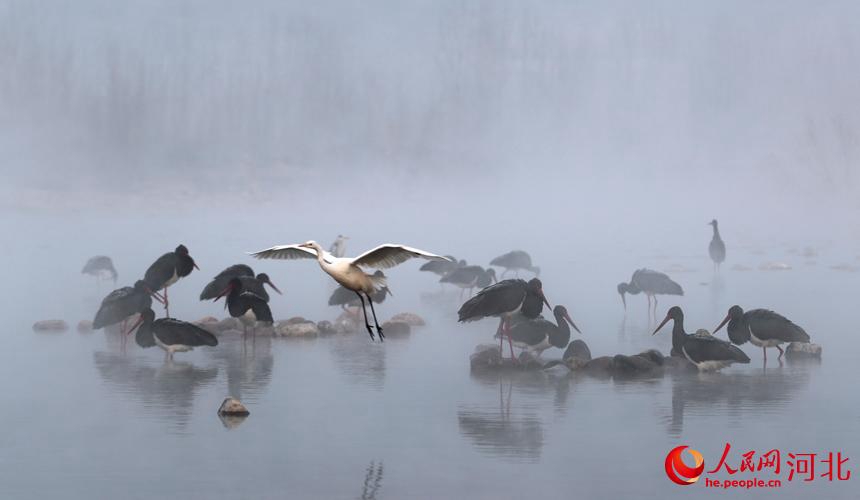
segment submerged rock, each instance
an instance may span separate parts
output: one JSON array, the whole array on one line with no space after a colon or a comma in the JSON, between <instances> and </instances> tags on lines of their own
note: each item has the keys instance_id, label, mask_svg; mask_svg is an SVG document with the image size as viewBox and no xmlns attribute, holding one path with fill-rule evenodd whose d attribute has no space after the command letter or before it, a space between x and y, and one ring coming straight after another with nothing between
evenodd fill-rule
<instances>
[{"instance_id":1,"label":"submerged rock","mask_svg":"<svg viewBox=\"0 0 860 500\"><path fill-rule=\"evenodd\" d=\"M77 331L81 333L88 333L93 332L93 322L89 320L81 320L77 325Z\"/></svg>"},{"instance_id":2,"label":"submerged rock","mask_svg":"<svg viewBox=\"0 0 860 500\"><path fill-rule=\"evenodd\" d=\"M246 416L250 414L246 407L237 399L230 397L224 399L218 410L218 415L237 416Z\"/></svg>"},{"instance_id":3,"label":"submerged rock","mask_svg":"<svg viewBox=\"0 0 860 500\"><path fill-rule=\"evenodd\" d=\"M785 350L785 357L788 359L820 359L822 354L822 347L817 344L809 343L791 342Z\"/></svg>"},{"instance_id":4,"label":"submerged rock","mask_svg":"<svg viewBox=\"0 0 860 500\"><path fill-rule=\"evenodd\" d=\"M390 319L391 322L402 322L414 327L415 326L425 326L426 324L425 320L420 316L414 313L406 312L401 313L397 314Z\"/></svg>"},{"instance_id":5,"label":"submerged rock","mask_svg":"<svg viewBox=\"0 0 860 500\"><path fill-rule=\"evenodd\" d=\"M393 336L403 336L411 334L411 329L410 324L400 321L386 321L381 325L383 332L386 337Z\"/></svg>"},{"instance_id":6,"label":"submerged rock","mask_svg":"<svg viewBox=\"0 0 860 500\"><path fill-rule=\"evenodd\" d=\"M503 365L501 353L498 345L492 344L481 344L476 347L474 352L470 357L470 365L473 370L478 369L497 368Z\"/></svg>"},{"instance_id":7,"label":"submerged rock","mask_svg":"<svg viewBox=\"0 0 860 500\"><path fill-rule=\"evenodd\" d=\"M662 371L662 355L659 363L654 360L654 357L643 354L630 356L619 354L613 357L612 371L616 375L626 375L631 376L636 375L651 374Z\"/></svg>"},{"instance_id":8,"label":"submerged rock","mask_svg":"<svg viewBox=\"0 0 860 500\"><path fill-rule=\"evenodd\" d=\"M34 331L64 331L68 329L68 324L63 320L54 319L52 320L43 320L35 322L32 327Z\"/></svg>"},{"instance_id":9,"label":"submerged rock","mask_svg":"<svg viewBox=\"0 0 860 500\"><path fill-rule=\"evenodd\" d=\"M317 328L320 335L329 335L337 333L335 325L331 322L327 320L323 320L317 323Z\"/></svg>"},{"instance_id":10,"label":"submerged rock","mask_svg":"<svg viewBox=\"0 0 860 500\"><path fill-rule=\"evenodd\" d=\"M277 335L285 337L316 337L319 333L319 329L315 323L308 321L291 323L290 320L284 322L280 322L275 325L274 330Z\"/></svg>"}]
</instances>

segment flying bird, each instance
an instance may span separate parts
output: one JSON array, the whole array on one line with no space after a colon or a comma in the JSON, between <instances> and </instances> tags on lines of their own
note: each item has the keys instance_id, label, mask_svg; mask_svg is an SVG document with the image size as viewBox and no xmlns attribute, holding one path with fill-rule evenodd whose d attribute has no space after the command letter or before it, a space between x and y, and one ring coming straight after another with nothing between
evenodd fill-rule
<instances>
[{"instance_id":1,"label":"flying bird","mask_svg":"<svg viewBox=\"0 0 860 500\"><path fill-rule=\"evenodd\" d=\"M765 364L767 360L766 351L767 347L776 347L779 352L778 360L782 358L785 353L779 344L793 342L810 343L810 338L805 330L780 314L766 309L755 309L745 312L739 305L734 305L729 310L727 315L714 331L714 334L727 324L728 335L731 342L737 345L741 345L749 341L754 345L762 348Z\"/></svg>"},{"instance_id":2,"label":"flying bird","mask_svg":"<svg viewBox=\"0 0 860 500\"><path fill-rule=\"evenodd\" d=\"M224 289L215 297L215 302L226 295L225 306L228 310L231 317L238 318L242 321L245 334L243 338L247 337L247 329L249 325L253 326L256 336L256 321L270 324L274 322L271 310L268 304L270 298L264 285L272 287L277 293L281 294L280 290L274 285L267 274L261 273L256 276L235 276L231 278Z\"/></svg>"},{"instance_id":3,"label":"flying bird","mask_svg":"<svg viewBox=\"0 0 860 500\"><path fill-rule=\"evenodd\" d=\"M136 342L140 347L147 348L157 346L164 350L166 354L166 360L172 360L174 352L185 352L199 346L218 346L218 340L212 333L194 324L172 318L163 318L156 320L153 309L145 309L131 330L137 327Z\"/></svg>"},{"instance_id":4,"label":"flying bird","mask_svg":"<svg viewBox=\"0 0 860 500\"><path fill-rule=\"evenodd\" d=\"M516 276L518 277L519 270L525 270L534 273L535 277L540 276L540 268L532 264L532 260L530 256L527 252L520 250L515 250L492 259L490 266L502 267L504 270L501 275L502 279L511 270L515 271Z\"/></svg>"},{"instance_id":5,"label":"flying bird","mask_svg":"<svg viewBox=\"0 0 860 500\"><path fill-rule=\"evenodd\" d=\"M670 319L674 322L672 333L672 355L684 357L693 364L701 371L715 371L735 363L749 363L750 359L743 351L730 343L717 338L705 331L691 335L684 332L684 314L680 307L674 305L668 312L666 317L655 330L652 335L657 333Z\"/></svg>"},{"instance_id":6,"label":"flying bird","mask_svg":"<svg viewBox=\"0 0 860 500\"><path fill-rule=\"evenodd\" d=\"M151 291L143 280L138 280L133 287L123 287L113 291L104 298L93 320L93 329L99 329L119 323L122 323L121 333L123 334L123 342L127 331L125 330L127 318L151 308L152 300L150 295Z\"/></svg>"},{"instance_id":7,"label":"flying bird","mask_svg":"<svg viewBox=\"0 0 860 500\"><path fill-rule=\"evenodd\" d=\"M726 253L726 249L725 244L721 238L718 227L718 223L716 219L714 219L709 223L713 228L713 234L712 239L709 245L709 254L711 259L714 263L714 270L718 272L721 263L725 261Z\"/></svg>"},{"instance_id":8,"label":"flying bird","mask_svg":"<svg viewBox=\"0 0 860 500\"><path fill-rule=\"evenodd\" d=\"M531 352L538 356L545 350L553 346L562 349L567 348L571 333L570 327L579 332L565 307L561 305L557 305L552 309L556 322L554 323L541 317L533 319L523 318L513 324L510 333L514 346ZM500 339L502 334L497 334Z\"/></svg>"},{"instance_id":9,"label":"flying bird","mask_svg":"<svg viewBox=\"0 0 860 500\"><path fill-rule=\"evenodd\" d=\"M521 313L525 318L534 319L538 317L542 311L544 303L548 308L552 308L543 292L541 280L534 278L527 282L521 279L506 279L483 289L462 305L458 311L458 322L469 322L488 317L499 317L500 321L497 333L508 338L512 358L516 360L513 350L513 342L510 335L511 325L511 317L516 313Z\"/></svg>"},{"instance_id":10,"label":"flying bird","mask_svg":"<svg viewBox=\"0 0 860 500\"><path fill-rule=\"evenodd\" d=\"M111 279L115 286L118 275L111 258L107 256L100 255L89 258L81 272L83 274L94 276L99 280L104 279Z\"/></svg>"},{"instance_id":11,"label":"flying bird","mask_svg":"<svg viewBox=\"0 0 860 500\"><path fill-rule=\"evenodd\" d=\"M311 240L306 243L276 246L249 254L259 259L316 259L321 269L342 286L356 293L361 301L366 327L371 339L375 338L366 314L365 297L369 304L373 315L375 326L381 341L384 335L376 317L371 295L387 285L386 278L375 275L367 274L362 268L388 269L415 257L431 260L449 260L445 257L404 245L392 244L382 244L354 258L337 257L326 251L316 242Z\"/></svg>"},{"instance_id":12,"label":"flying bird","mask_svg":"<svg viewBox=\"0 0 860 500\"><path fill-rule=\"evenodd\" d=\"M255 276L253 269L249 266L244 264L235 264L223 270L210 281L204 288L200 295L200 301L215 299L219 294L230 282L235 277L239 277L244 276L251 277Z\"/></svg>"},{"instance_id":13,"label":"flying bird","mask_svg":"<svg viewBox=\"0 0 860 500\"><path fill-rule=\"evenodd\" d=\"M621 296L624 307L626 311L626 305L625 292L634 295L644 292L648 299L649 315L653 297L653 309L656 317L657 300L656 295L674 295L683 296L684 292L681 286L675 282L667 275L661 272L643 268L635 271L632 276L629 283L618 283L617 290Z\"/></svg>"},{"instance_id":14,"label":"flying bird","mask_svg":"<svg viewBox=\"0 0 860 500\"><path fill-rule=\"evenodd\" d=\"M189 275L193 269L199 269L193 258L189 255L189 251L184 245L180 244L173 252L168 252L157 259L146 271L144 280L152 291L152 295L164 305L166 316L169 316L169 305L167 288L178 281L179 279ZM162 288L164 290L163 297L158 293Z\"/></svg>"},{"instance_id":15,"label":"flying bird","mask_svg":"<svg viewBox=\"0 0 860 500\"><path fill-rule=\"evenodd\" d=\"M497 282L495 270L491 268L485 269L480 266L475 265L471 266L465 266L456 268L447 273L440 279L440 283L448 283L461 288L460 300L464 291L468 290L468 296L472 295L474 288L484 288L496 282Z\"/></svg>"}]
</instances>

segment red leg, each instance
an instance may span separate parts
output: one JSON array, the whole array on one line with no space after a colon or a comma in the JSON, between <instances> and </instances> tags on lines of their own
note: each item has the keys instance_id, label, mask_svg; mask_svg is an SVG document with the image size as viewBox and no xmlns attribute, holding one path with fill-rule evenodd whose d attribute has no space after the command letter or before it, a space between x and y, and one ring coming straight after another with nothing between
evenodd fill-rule
<instances>
[{"instance_id":1,"label":"red leg","mask_svg":"<svg viewBox=\"0 0 860 500\"><path fill-rule=\"evenodd\" d=\"M784 350L778 345L775 347L778 349L779 353L778 360L780 360L783 356L784 354Z\"/></svg>"},{"instance_id":2,"label":"red leg","mask_svg":"<svg viewBox=\"0 0 860 500\"><path fill-rule=\"evenodd\" d=\"M513 346L512 341L512 337L510 333L511 328L510 327L509 319L505 319L505 330L509 343L511 358L514 362L518 362L518 360L514 354Z\"/></svg>"}]
</instances>

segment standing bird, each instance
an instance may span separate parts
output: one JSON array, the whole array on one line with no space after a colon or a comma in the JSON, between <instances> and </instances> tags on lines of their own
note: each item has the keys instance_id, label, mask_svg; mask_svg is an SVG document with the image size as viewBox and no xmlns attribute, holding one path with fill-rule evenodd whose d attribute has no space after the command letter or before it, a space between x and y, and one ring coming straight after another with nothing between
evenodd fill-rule
<instances>
[{"instance_id":1,"label":"standing bird","mask_svg":"<svg viewBox=\"0 0 860 500\"><path fill-rule=\"evenodd\" d=\"M431 272L441 277L460 267L466 266L466 261L464 260L457 261L455 257L450 255L445 255L446 260L438 260L430 261L422 265L419 269L420 271Z\"/></svg>"},{"instance_id":2,"label":"standing bird","mask_svg":"<svg viewBox=\"0 0 860 500\"><path fill-rule=\"evenodd\" d=\"M726 249L725 244L721 238L718 227L718 223L716 219L714 219L709 223L713 228L713 234L712 239L709 245L709 254L711 259L714 263L714 270L718 272L721 263L725 261L726 253Z\"/></svg>"},{"instance_id":3,"label":"standing bird","mask_svg":"<svg viewBox=\"0 0 860 500\"><path fill-rule=\"evenodd\" d=\"M305 243L277 246L249 254L260 259L297 259L302 258L317 259L320 268L341 285L357 294L361 301L366 327L371 338L374 339L373 331L368 321L364 299L367 298L373 315L375 326L381 341L384 336L377 320L371 296L374 292L387 285L386 278L368 274L361 269L363 267L388 269L415 257L419 257L429 260L448 260L447 258L421 250L397 244L383 244L354 258L337 257L326 251L316 242L311 240Z\"/></svg>"},{"instance_id":4,"label":"standing bird","mask_svg":"<svg viewBox=\"0 0 860 500\"><path fill-rule=\"evenodd\" d=\"M215 299L219 294L230 282L233 278L242 276L253 277L254 273L253 269L249 266L244 264L235 264L223 270L210 281L204 288L200 295L200 301Z\"/></svg>"},{"instance_id":5,"label":"standing bird","mask_svg":"<svg viewBox=\"0 0 860 500\"><path fill-rule=\"evenodd\" d=\"M749 341L756 346L762 348L765 364L767 360L766 347L776 347L779 352L778 361L785 355L780 343L793 342L810 343L810 338L804 329L778 313L764 309L755 309L745 312L739 305L735 305L730 308L726 317L713 332L715 333L728 323L727 331L730 341L737 345L741 345Z\"/></svg>"},{"instance_id":6,"label":"standing bird","mask_svg":"<svg viewBox=\"0 0 860 500\"><path fill-rule=\"evenodd\" d=\"M226 295L226 306L231 316L242 320L244 331L246 338L248 325L252 325L256 335L256 321L273 324L273 317L268 304L270 298L263 285L268 285L281 295L281 292L264 272L254 276L235 276L230 279L226 287L215 297L215 301Z\"/></svg>"},{"instance_id":7,"label":"standing bird","mask_svg":"<svg viewBox=\"0 0 860 500\"><path fill-rule=\"evenodd\" d=\"M331 295L328 301L328 305L333 306L339 306L346 311L348 307L359 307L360 303L354 292L342 286L338 286ZM378 304L382 303L388 295L392 294L387 286L383 286L370 295L371 299ZM385 279L384 274L378 270L372 275L377 279Z\"/></svg>"},{"instance_id":8,"label":"standing bird","mask_svg":"<svg viewBox=\"0 0 860 500\"><path fill-rule=\"evenodd\" d=\"M501 275L502 279L509 271L514 270L517 277L520 269L532 272L537 278L540 274L540 267L533 266L531 257L527 252L519 250L514 250L493 259L490 263L491 266L503 267L504 269Z\"/></svg>"},{"instance_id":9,"label":"standing bird","mask_svg":"<svg viewBox=\"0 0 860 500\"><path fill-rule=\"evenodd\" d=\"M166 360L172 360L174 352L185 352L199 346L218 346L218 340L213 334L191 323L171 318L163 318L156 320L154 311L146 308L141 314L140 318L131 329L138 328L135 338L138 345L144 348L158 346L166 351Z\"/></svg>"},{"instance_id":10,"label":"standing bird","mask_svg":"<svg viewBox=\"0 0 860 500\"><path fill-rule=\"evenodd\" d=\"M480 266L475 265L459 267L450 271L440 279L440 283L449 283L461 288L460 300L462 300L464 291L468 289L468 295L470 298L475 287L484 288L492 284L497 282L495 271L491 268L485 269Z\"/></svg>"},{"instance_id":11,"label":"standing bird","mask_svg":"<svg viewBox=\"0 0 860 500\"><path fill-rule=\"evenodd\" d=\"M346 240L350 238L339 234L335 241L331 244L329 251L334 257L341 258L345 255L345 248Z\"/></svg>"},{"instance_id":12,"label":"standing bird","mask_svg":"<svg viewBox=\"0 0 860 500\"><path fill-rule=\"evenodd\" d=\"M123 323L122 333L124 338L126 333L125 322L130 317L151 308L152 300L150 295L151 291L143 280L138 280L133 287L123 287L113 291L104 298L93 320L93 329L99 329L119 323Z\"/></svg>"},{"instance_id":13,"label":"standing bird","mask_svg":"<svg viewBox=\"0 0 860 500\"><path fill-rule=\"evenodd\" d=\"M504 280L483 289L470 299L464 303L458 311L458 322L469 322L488 317L500 317L500 322L497 333L508 337L511 353L511 357L515 359L513 351L513 342L510 335L511 325L511 316L518 312L528 319L536 319L542 311L544 303L548 308L552 308L543 292L541 280L534 278L527 282L520 279L512 279ZM500 350L502 340L500 336Z\"/></svg>"},{"instance_id":14,"label":"standing bird","mask_svg":"<svg viewBox=\"0 0 860 500\"><path fill-rule=\"evenodd\" d=\"M571 332L570 327L581 333L570 317L565 307L558 304L552 311L556 321L555 324L541 317L534 319L523 318L519 321L515 321L509 333L514 345L521 349L529 351L538 356L549 347L566 348L570 339Z\"/></svg>"},{"instance_id":15,"label":"standing bird","mask_svg":"<svg viewBox=\"0 0 860 500\"><path fill-rule=\"evenodd\" d=\"M719 339L705 332L691 335L684 331L684 315L680 307L674 305L668 312L665 318L652 335L657 333L668 321L673 320L674 322L672 333L672 355L684 357L702 371L718 370L734 363L749 363L750 359L743 351L730 343Z\"/></svg>"},{"instance_id":16,"label":"standing bird","mask_svg":"<svg viewBox=\"0 0 860 500\"><path fill-rule=\"evenodd\" d=\"M644 268L635 271L632 276L629 283L618 283L617 290L621 296L624 307L626 311L626 304L625 293L630 293L632 296L644 291L648 299L649 315L652 309L651 305L653 297L653 307L654 315L656 316L657 301L656 296L658 294L684 296L683 288L664 273Z\"/></svg>"},{"instance_id":17,"label":"standing bird","mask_svg":"<svg viewBox=\"0 0 860 500\"><path fill-rule=\"evenodd\" d=\"M189 254L188 248L181 244L172 252L166 253L157 259L147 270L144 277L144 280L153 292L153 296L164 305L166 316L169 317L169 305L167 288L181 278L189 275L193 269L199 269L194 260ZM163 289L165 291L162 297L158 292Z\"/></svg>"},{"instance_id":18,"label":"standing bird","mask_svg":"<svg viewBox=\"0 0 860 500\"><path fill-rule=\"evenodd\" d=\"M81 272L83 274L87 274L96 277L98 280L110 278L113 282L115 286L118 275L111 258L107 256L99 255L90 258L86 263Z\"/></svg>"}]
</instances>

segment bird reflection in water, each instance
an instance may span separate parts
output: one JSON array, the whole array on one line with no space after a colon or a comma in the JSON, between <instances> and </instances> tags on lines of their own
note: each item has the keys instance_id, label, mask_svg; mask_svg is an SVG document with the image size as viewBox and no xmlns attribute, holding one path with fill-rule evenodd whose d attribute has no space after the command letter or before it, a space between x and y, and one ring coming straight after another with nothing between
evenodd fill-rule
<instances>
[{"instance_id":1,"label":"bird reflection in water","mask_svg":"<svg viewBox=\"0 0 860 500\"><path fill-rule=\"evenodd\" d=\"M377 343L369 343L359 335L345 335L330 339L328 343L330 353L334 359L334 363L346 380L350 383L368 387L379 390L384 387L386 368L386 347Z\"/></svg>"},{"instance_id":2,"label":"bird reflection in water","mask_svg":"<svg viewBox=\"0 0 860 500\"><path fill-rule=\"evenodd\" d=\"M701 373L691 376L680 376L672 377L672 408L667 430L668 434L675 439L683 434L685 416L694 417L698 416L709 417L721 414L735 418L743 417L747 414L758 415L765 413L783 413L796 394L808 388L810 377L809 366L799 366L797 370L770 369L764 376L758 373Z\"/></svg>"},{"instance_id":3,"label":"bird reflection in water","mask_svg":"<svg viewBox=\"0 0 860 500\"><path fill-rule=\"evenodd\" d=\"M272 351L272 337L261 336L249 344L237 338L231 339L223 338L217 349L212 349L205 352L206 356L214 361L225 370L228 394L237 399L251 402L260 397L271 381L274 363L274 357Z\"/></svg>"},{"instance_id":4,"label":"bird reflection in water","mask_svg":"<svg viewBox=\"0 0 860 500\"><path fill-rule=\"evenodd\" d=\"M362 487L362 493L360 497L361 500L374 500L382 484L384 470L384 466L383 462L376 463L375 461L371 461L366 470L365 478Z\"/></svg>"},{"instance_id":5,"label":"bird reflection in water","mask_svg":"<svg viewBox=\"0 0 860 500\"><path fill-rule=\"evenodd\" d=\"M179 429L184 429L193 414L193 405L195 396L200 389L214 382L218 373L218 367L199 368L188 362L170 362L156 367L145 358L102 352L94 352L94 363L99 374L109 388L140 403L145 412L167 420Z\"/></svg>"}]
</instances>

